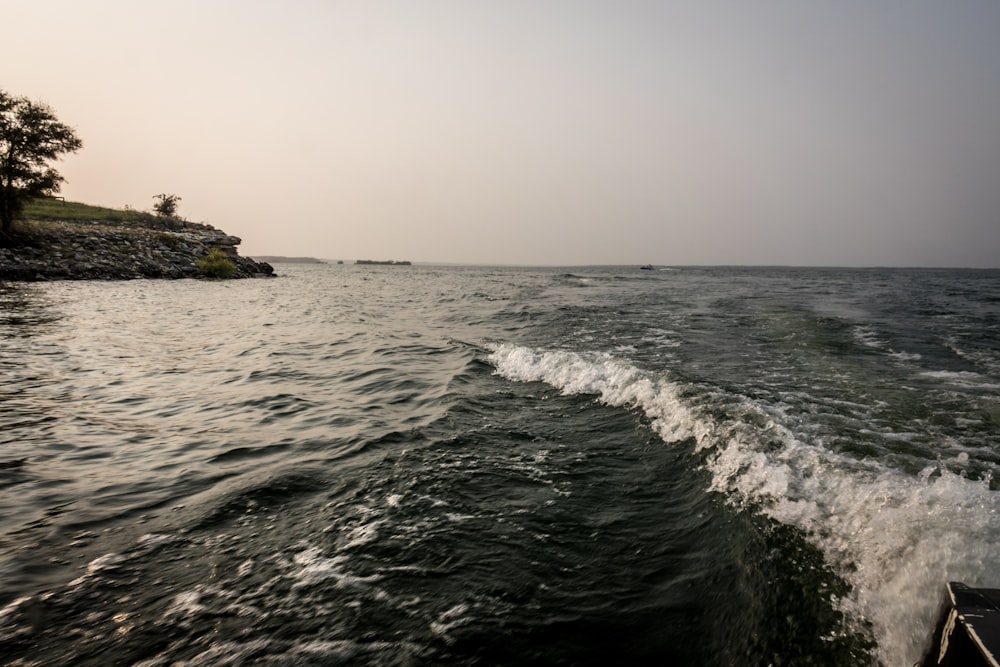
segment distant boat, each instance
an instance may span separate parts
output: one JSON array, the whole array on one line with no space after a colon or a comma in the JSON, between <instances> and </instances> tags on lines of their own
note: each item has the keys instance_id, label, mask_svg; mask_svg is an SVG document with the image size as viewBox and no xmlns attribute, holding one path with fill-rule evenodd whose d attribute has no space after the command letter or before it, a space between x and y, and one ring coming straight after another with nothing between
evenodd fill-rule
<instances>
[{"instance_id":1,"label":"distant boat","mask_svg":"<svg viewBox=\"0 0 1000 667\"><path fill-rule=\"evenodd\" d=\"M655 267L651 264L647 264L640 267L641 270L654 271Z\"/></svg>"}]
</instances>

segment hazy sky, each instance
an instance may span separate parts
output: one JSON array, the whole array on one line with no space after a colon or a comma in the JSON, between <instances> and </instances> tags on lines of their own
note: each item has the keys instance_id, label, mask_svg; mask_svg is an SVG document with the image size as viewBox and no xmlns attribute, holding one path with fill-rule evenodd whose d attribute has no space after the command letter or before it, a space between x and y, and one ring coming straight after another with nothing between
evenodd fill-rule
<instances>
[{"instance_id":1,"label":"hazy sky","mask_svg":"<svg viewBox=\"0 0 1000 667\"><path fill-rule=\"evenodd\" d=\"M62 163L67 199L148 210L159 192L181 195L180 213L244 238L241 254L308 255L327 258L518 264L735 264L1000 266L1000 3L995 0L684 2L502 0L273 0L1 0L0 89L48 103L83 139L85 148Z\"/></svg>"}]
</instances>

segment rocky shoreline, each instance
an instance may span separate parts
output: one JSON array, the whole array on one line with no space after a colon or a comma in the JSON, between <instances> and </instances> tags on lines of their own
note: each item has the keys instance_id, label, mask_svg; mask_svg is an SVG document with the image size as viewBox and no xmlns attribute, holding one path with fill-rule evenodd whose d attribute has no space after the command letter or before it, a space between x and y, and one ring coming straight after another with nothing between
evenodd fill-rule
<instances>
[{"instance_id":1,"label":"rocky shoreline","mask_svg":"<svg viewBox=\"0 0 1000 667\"><path fill-rule=\"evenodd\" d=\"M21 223L21 229L11 237L0 240L0 280L8 281L157 279L199 278L205 276L198 264L214 249L220 249L235 266L234 278L269 277L274 275L273 268L267 263L239 256L236 249L242 240L208 225L171 218L149 218L135 221L29 220Z\"/></svg>"}]
</instances>

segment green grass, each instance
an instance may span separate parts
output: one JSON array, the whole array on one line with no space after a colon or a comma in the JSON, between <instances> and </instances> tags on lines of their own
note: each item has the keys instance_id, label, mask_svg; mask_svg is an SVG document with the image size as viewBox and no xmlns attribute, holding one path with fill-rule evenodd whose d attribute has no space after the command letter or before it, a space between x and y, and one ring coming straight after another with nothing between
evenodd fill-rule
<instances>
[{"instance_id":1,"label":"green grass","mask_svg":"<svg viewBox=\"0 0 1000 667\"><path fill-rule=\"evenodd\" d=\"M236 269L235 265L221 249L215 248L205 257L198 261L198 265L199 269L204 276L211 278L219 278L223 279L230 278L234 275Z\"/></svg>"},{"instance_id":2,"label":"green grass","mask_svg":"<svg viewBox=\"0 0 1000 667\"><path fill-rule=\"evenodd\" d=\"M56 199L36 199L26 204L23 217L28 220L75 220L120 222L125 221L151 221L159 218L155 214L128 209L115 209L95 206L77 202L66 202Z\"/></svg>"}]
</instances>

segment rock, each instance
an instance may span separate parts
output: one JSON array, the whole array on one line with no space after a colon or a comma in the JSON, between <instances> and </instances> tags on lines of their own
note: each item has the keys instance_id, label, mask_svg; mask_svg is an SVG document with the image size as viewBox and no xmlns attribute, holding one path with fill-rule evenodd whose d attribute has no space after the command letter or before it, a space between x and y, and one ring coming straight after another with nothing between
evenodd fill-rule
<instances>
[{"instance_id":1,"label":"rock","mask_svg":"<svg viewBox=\"0 0 1000 667\"><path fill-rule=\"evenodd\" d=\"M239 256L235 248L242 240L207 225L179 221L157 221L155 226L138 224L134 222L107 222L62 221L38 226L42 231L0 239L0 280L122 279L198 277L198 261L215 248L221 249L235 264L237 278L274 276L271 265Z\"/></svg>"}]
</instances>

